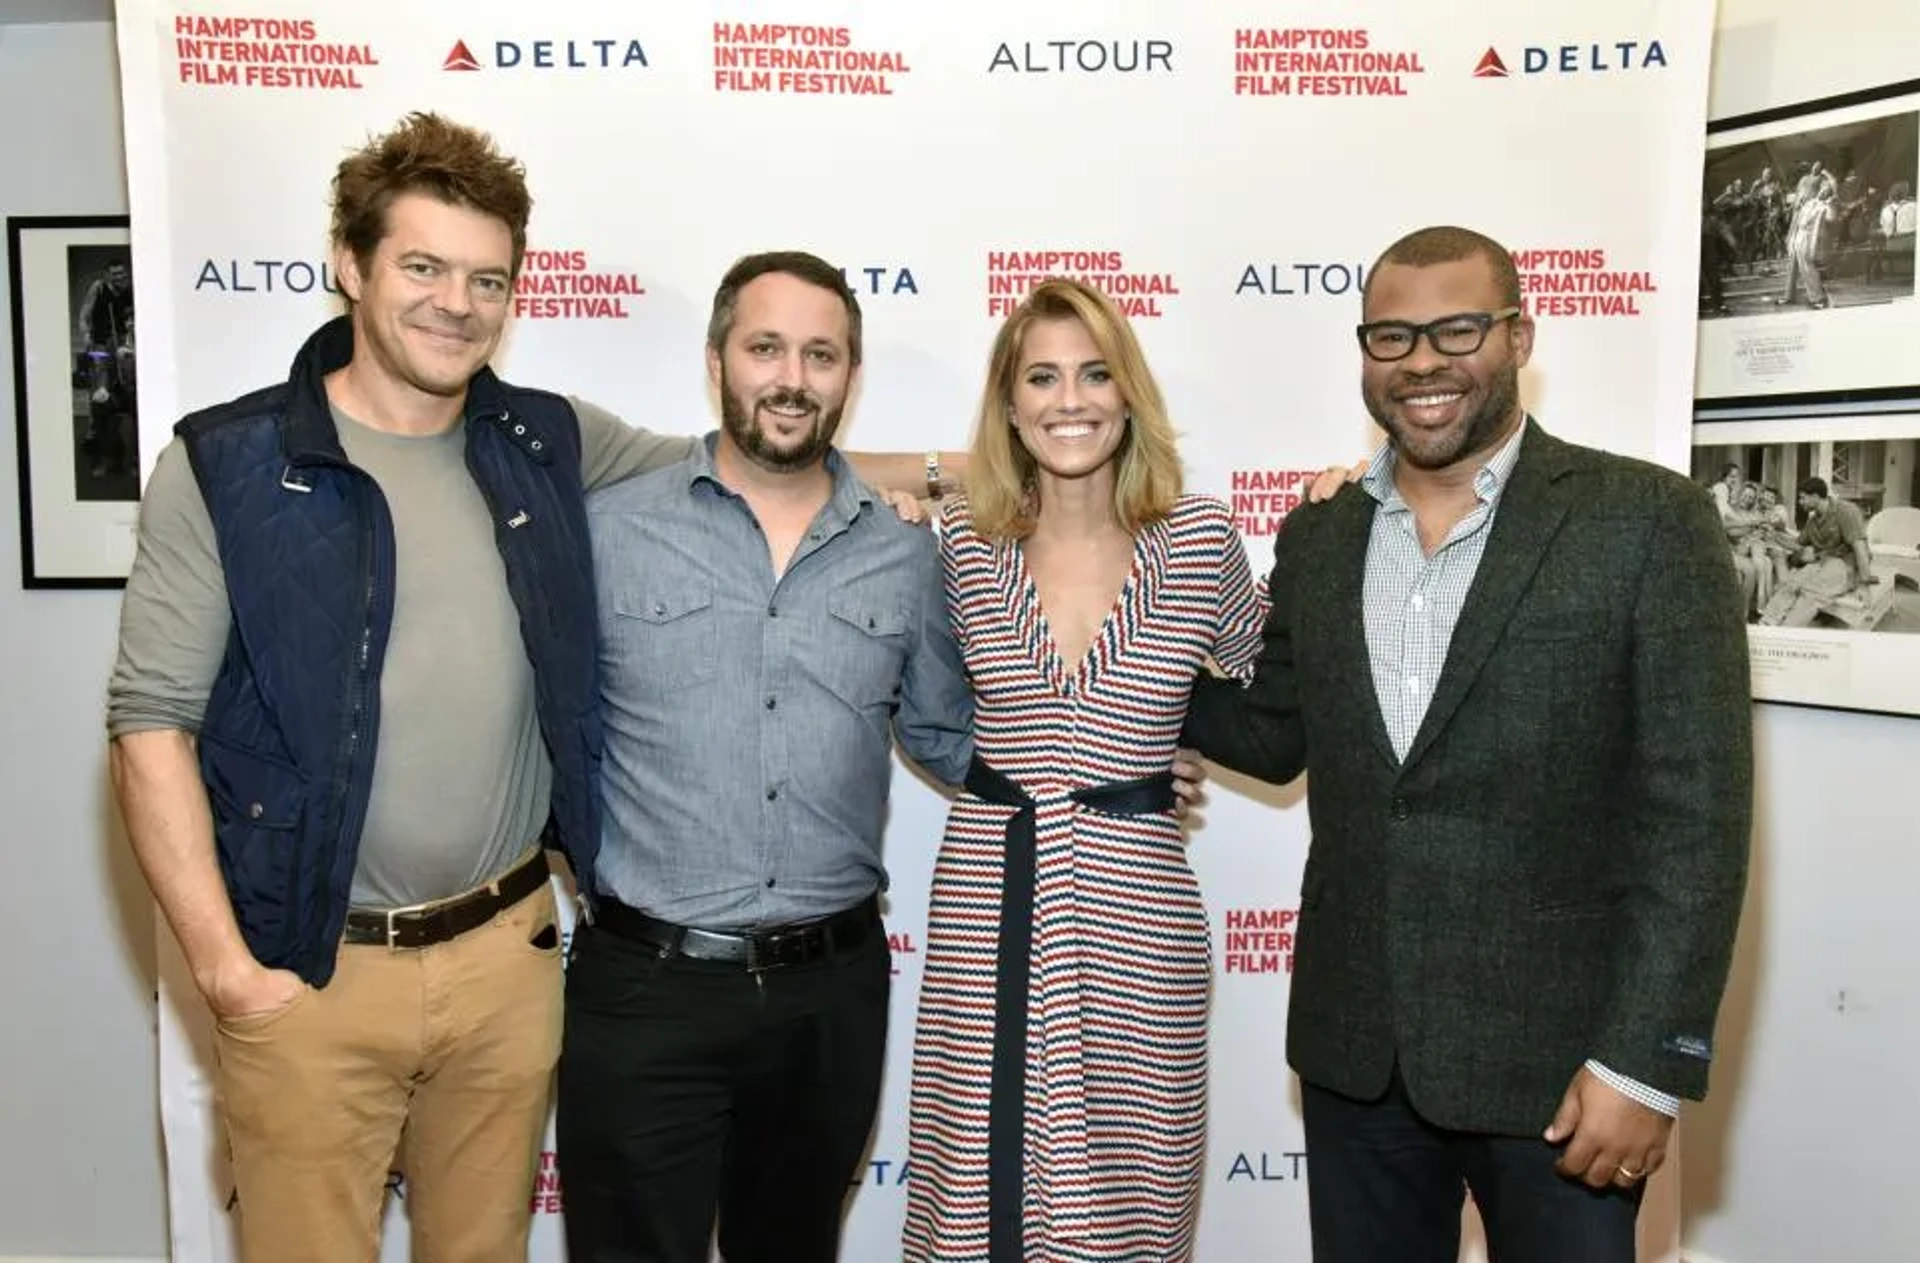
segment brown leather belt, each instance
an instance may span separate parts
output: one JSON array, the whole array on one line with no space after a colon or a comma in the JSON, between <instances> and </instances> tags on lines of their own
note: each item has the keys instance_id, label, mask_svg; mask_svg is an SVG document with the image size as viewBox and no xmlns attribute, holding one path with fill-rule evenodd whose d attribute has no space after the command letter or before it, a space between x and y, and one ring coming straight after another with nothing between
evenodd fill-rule
<instances>
[{"instance_id":1,"label":"brown leather belt","mask_svg":"<svg viewBox=\"0 0 1920 1263\"><path fill-rule=\"evenodd\" d=\"M594 903L593 923L597 928L656 949L660 955L742 966L752 973L812 963L853 949L866 942L881 925L877 897L870 896L855 907L822 919L743 933L713 931L666 922L605 897Z\"/></svg>"},{"instance_id":2,"label":"brown leather belt","mask_svg":"<svg viewBox=\"0 0 1920 1263\"><path fill-rule=\"evenodd\" d=\"M489 922L497 913L521 901L548 881L550 872L544 849L536 849L529 858L489 884L449 898L424 904L388 910L352 909L347 916L343 942L360 945L377 945L397 949L419 948L441 943Z\"/></svg>"}]
</instances>

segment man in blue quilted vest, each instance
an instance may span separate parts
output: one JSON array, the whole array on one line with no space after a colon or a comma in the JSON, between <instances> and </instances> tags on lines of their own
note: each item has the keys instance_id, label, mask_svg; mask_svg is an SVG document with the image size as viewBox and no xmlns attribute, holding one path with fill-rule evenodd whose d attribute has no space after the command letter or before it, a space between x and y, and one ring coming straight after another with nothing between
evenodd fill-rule
<instances>
[{"instance_id":1,"label":"man in blue quilted vest","mask_svg":"<svg viewBox=\"0 0 1920 1263\"><path fill-rule=\"evenodd\" d=\"M522 168L479 131L418 113L341 162L332 184L333 261L349 310L311 335L283 381L182 419L146 486L108 705L113 777L136 855L213 1016L243 1252L249 1263L374 1258L388 1169L403 1168L417 1263L504 1263L525 1258L532 1187L561 1037L562 953L547 851L563 852L577 875L591 873L598 841L595 600L584 493L689 456L693 439L649 434L575 398L506 384L488 367L509 315L531 204ZM881 487L918 490L928 477L919 455L855 457L861 476Z\"/></svg>"}]
</instances>

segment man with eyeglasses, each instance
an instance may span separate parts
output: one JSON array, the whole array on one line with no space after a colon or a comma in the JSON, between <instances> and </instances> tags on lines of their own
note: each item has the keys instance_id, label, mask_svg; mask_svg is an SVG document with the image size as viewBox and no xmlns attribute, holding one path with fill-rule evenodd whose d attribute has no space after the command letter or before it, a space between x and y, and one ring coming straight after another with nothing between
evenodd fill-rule
<instances>
[{"instance_id":1,"label":"man with eyeglasses","mask_svg":"<svg viewBox=\"0 0 1920 1263\"><path fill-rule=\"evenodd\" d=\"M1463 1195L1471 1191L1501 1263L1627 1263L1644 1181L1664 1160L1680 1097L1702 1097L1745 881L1751 808L1751 728L1746 642L1729 554L1711 500L1676 472L1556 440L1523 410L1517 382L1536 337L1508 251L1479 233L1442 226L1415 231L1386 250L1367 278L1359 336L1364 401L1388 437L1357 484L1289 516L1277 541L1263 656L1252 684L1199 680L1182 740L1224 765L1278 784L1309 771L1312 840L1303 878L1287 1055L1301 1077L1314 1257L1318 1263L1453 1263Z\"/></svg>"}]
</instances>

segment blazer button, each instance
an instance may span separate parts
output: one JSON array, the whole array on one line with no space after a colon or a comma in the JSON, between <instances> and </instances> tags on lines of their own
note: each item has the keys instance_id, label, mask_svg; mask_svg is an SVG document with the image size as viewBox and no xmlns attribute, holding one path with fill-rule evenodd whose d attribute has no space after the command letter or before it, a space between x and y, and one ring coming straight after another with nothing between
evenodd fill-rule
<instances>
[{"instance_id":1,"label":"blazer button","mask_svg":"<svg viewBox=\"0 0 1920 1263\"><path fill-rule=\"evenodd\" d=\"M262 804L257 801L249 805L248 812L249 818L257 820L263 817L264 813L264 809Z\"/></svg>"},{"instance_id":2,"label":"blazer button","mask_svg":"<svg viewBox=\"0 0 1920 1263\"><path fill-rule=\"evenodd\" d=\"M1409 805L1404 798L1396 797L1390 802L1390 814L1392 819L1397 822L1404 821L1410 818L1411 812Z\"/></svg>"}]
</instances>

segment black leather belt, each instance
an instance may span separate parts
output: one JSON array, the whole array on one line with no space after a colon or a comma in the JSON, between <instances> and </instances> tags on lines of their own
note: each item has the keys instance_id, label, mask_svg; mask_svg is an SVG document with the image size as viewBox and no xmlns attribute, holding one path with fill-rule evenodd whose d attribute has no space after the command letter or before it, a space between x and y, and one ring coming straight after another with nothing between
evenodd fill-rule
<instances>
[{"instance_id":1,"label":"black leather belt","mask_svg":"<svg viewBox=\"0 0 1920 1263\"><path fill-rule=\"evenodd\" d=\"M713 931L667 922L605 897L594 902L593 924L598 928L656 949L664 957L676 957L741 966L752 973L812 963L863 945L881 924L876 897L870 896L855 907L822 919L743 933Z\"/></svg>"},{"instance_id":2,"label":"black leather belt","mask_svg":"<svg viewBox=\"0 0 1920 1263\"><path fill-rule=\"evenodd\" d=\"M354 909L348 912L343 940L349 944L386 946L392 948L420 948L443 942L489 922L495 914L519 902L548 881L550 872L544 849L536 850L528 859L489 884L455 896L425 904L389 910Z\"/></svg>"}]
</instances>

